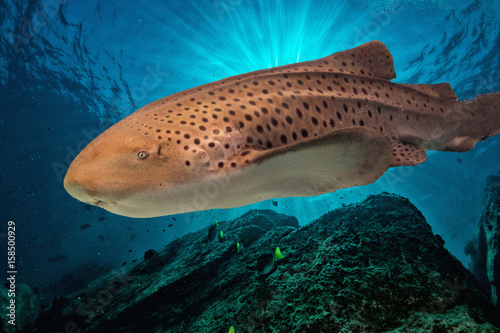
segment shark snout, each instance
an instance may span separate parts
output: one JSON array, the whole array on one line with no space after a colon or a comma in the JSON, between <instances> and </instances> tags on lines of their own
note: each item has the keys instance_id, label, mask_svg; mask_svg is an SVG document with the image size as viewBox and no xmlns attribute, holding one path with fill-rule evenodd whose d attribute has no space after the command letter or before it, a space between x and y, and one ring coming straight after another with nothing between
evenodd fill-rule
<instances>
[{"instance_id":1,"label":"shark snout","mask_svg":"<svg viewBox=\"0 0 500 333\"><path fill-rule=\"evenodd\" d=\"M102 181L102 174L92 169L91 165L88 165L83 168L80 167L76 161L71 164L71 165L66 174L64 180L64 188L71 196L80 201L89 204L100 206L104 203L113 201L103 190Z\"/></svg>"},{"instance_id":2,"label":"shark snout","mask_svg":"<svg viewBox=\"0 0 500 333\"><path fill-rule=\"evenodd\" d=\"M79 156L71 164L64 178L64 188L70 195L81 202L97 206L104 209L112 211L118 209L124 204L124 200L130 196L133 192L129 185L131 181L123 181L119 170L115 169L107 170L101 166L106 165L102 160L97 163L89 162Z\"/></svg>"},{"instance_id":3,"label":"shark snout","mask_svg":"<svg viewBox=\"0 0 500 333\"><path fill-rule=\"evenodd\" d=\"M85 180L78 176L76 172L73 172L70 167L64 179L64 187L67 192L73 197L78 200L85 203L96 205L101 200L96 193L91 193L95 191L93 191L88 187L89 182Z\"/></svg>"},{"instance_id":4,"label":"shark snout","mask_svg":"<svg viewBox=\"0 0 500 333\"><path fill-rule=\"evenodd\" d=\"M73 197L81 202L97 206L101 208L108 209L112 206L116 206L118 203L116 199L112 199L96 191L91 188L86 187L76 180L70 175L65 177L64 183L64 187L67 192Z\"/></svg>"}]
</instances>

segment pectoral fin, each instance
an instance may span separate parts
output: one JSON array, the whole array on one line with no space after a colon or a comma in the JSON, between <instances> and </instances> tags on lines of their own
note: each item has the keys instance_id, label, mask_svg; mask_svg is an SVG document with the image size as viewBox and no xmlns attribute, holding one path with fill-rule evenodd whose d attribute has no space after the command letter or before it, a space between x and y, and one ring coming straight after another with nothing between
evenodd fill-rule
<instances>
[{"instance_id":1,"label":"pectoral fin","mask_svg":"<svg viewBox=\"0 0 500 333\"><path fill-rule=\"evenodd\" d=\"M334 191L338 189L369 184L378 179L390 166L392 159L392 146L390 140L377 131L371 128L350 128L331 133L309 140L273 149L263 150L256 150L248 149L236 157L238 164L242 163L246 165L241 172L248 174L249 191L263 199L274 197L307 196L318 195Z\"/></svg>"}]
</instances>

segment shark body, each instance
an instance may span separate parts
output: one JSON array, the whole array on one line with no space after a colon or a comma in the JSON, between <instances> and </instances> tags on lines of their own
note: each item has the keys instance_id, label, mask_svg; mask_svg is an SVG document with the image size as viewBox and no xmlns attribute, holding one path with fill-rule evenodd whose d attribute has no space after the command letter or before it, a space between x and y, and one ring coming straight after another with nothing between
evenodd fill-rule
<instances>
[{"instance_id":1,"label":"shark body","mask_svg":"<svg viewBox=\"0 0 500 333\"><path fill-rule=\"evenodd\" d=\"M477 142L500 133L500 93L481 95L470 101L459 101L449 84L397 84L389 81L396 77L391 54L382 42L374 41L321 59L243 74L174 94L145 106L108 129L82 150L72 163L65 178L64 185L69 194L81 201L96 205L116 214L134 217L151 217L209 209L238 207L272 198L321 195L338 189L368 184L375 181L390 167L416 165L426 161L426 150L463 152L472 149Z\"/></svg>"}]
</instances>

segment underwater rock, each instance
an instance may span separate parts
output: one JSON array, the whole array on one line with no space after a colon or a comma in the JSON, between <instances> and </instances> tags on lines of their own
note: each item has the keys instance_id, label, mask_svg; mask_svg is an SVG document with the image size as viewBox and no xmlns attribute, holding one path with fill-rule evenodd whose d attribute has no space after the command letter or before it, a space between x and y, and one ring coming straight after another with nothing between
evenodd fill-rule
<instances>
[{"instance_id":1,"label":"underwater rock","mask_svg":"<svg viewBox=\"0 0 500 333\"><path fill-rule=\"evenodd\" d=\"M208 228L207 242L210 242L214 240L217 234L217 230L216 232L217 226L215 225L216 224L212 225Z\"/></svg>"},{"instance_id":2,"label":"underwater rock","mask_svg":"<svg viewBox=\"0 0 500 333\"><path fill-rule=\"evenodd\" d=\"M144 260L148 260L155 256L157 253L156 251L152 249L148 249L144 254Z\"/></svg>"},{"instance_id":3,"label":"underwater rock","mask_svg":"<svg viewBox=\"0 0 500 333\"><path fill-rule=\"evenodd\" d=\"M421 214L408 200L394 195L382 194L328 213L300 228L296 219L268 210L263 211L253 210L232 221L221 221L218 229L223 230L226 241L206 243L209 226L174 241L149 260L128 266L92 283L88 287L69 296L64 309L52 309L42 314L37 321L37 332L64 331L64 325L87 332L227 332L232 325L237 332L388 332L500 332L495 326L494 307L478 289L478 283L469 271L442 246ZM245 252L237 253L237 242L245 243Z\"/></svg>"},{"instance_id":4,"label":"underwater rock","mask_svg":"<svg viewBox=\"0 0 500 333\"><path fill-rule=\"evenodd\" d=\"M492 303L500 307L500 210L500 176L493 175L487 178L487 185L484 194L482 212L480 221L471 241L465 248L465 253L469 255L470 261L470 269L491 298Z\"/></svg>"},{"instance_id":5,"label":"underwater rock","mask_svg":"<svg viewBox=\"0 0 500 333\"><path fill-rule=\"evenodd\" d=\"M0 287L0 306L2 310L2 315L0 321L0 332L32 332L35 321L41 311L41 305L35 291L27 285L22 283L14 284L14 289L15 297L8 297L8 291L12 292L12 288L9 289L7 285ZM15 318L9 317L10 310L8 310L11 298L15 300L14 317ZM14 319L15 325L8 324L8 321Z\"/></svg>"}]
</instances>

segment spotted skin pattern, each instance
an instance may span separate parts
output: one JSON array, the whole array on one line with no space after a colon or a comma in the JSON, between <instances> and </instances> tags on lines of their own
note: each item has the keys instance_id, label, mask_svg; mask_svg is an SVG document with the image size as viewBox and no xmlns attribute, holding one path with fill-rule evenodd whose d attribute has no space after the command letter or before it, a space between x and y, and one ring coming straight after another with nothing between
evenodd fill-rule
<instances>
[{"instance_id":1,"label":"spotted skin pattern","mask_svg":"<svg viewBox=\"0 0 500 333\"><path fill-rule=\"evenodd\" d=\"M366 138L385 137L390 143L392 154L389 164L381 172L377 171L369 182L373 181L390 166L403 166L423 163L426 159L425 150L466 151L472 149L477 142L498 133L500 128L499 93L482 95L471 101L459 101L448 83L430 85L426 84L413 85L397 84L390 81L396 77L392 56L383 43L376 41L317 60L258 71L229 78L174 94L156 101L140 109L111 128L107 136L125 135L135 142L146 142L157 147L155 154L169 160L169 168L176 170L167 175L169 184L181 185L207 173L228 173L276 156L268 153L277 151L285 153L287 146L297 150L304 144L337 132L365 133ZM67 190L72 180L81 187L85 187L85 181L67 176ZM68 190L74 197L81 195ZM90 156L84 149L81 155ZM292 189L285 195L293 195ZM231 206L230 202L220 207ZM330 185L332 191L338 187ZM94 180L93 187L99 186ZM94 202L86 197L86 202ZM80 160L90 159L83 156ZM140 190L140 185L133 189Z\"/></svg>"},{"instance_id":2,"label":"spotted skin pattern","mask_svg":"<svg viewBox=\"0 0 500 333\"><path fill-rule=\"evenodd\" d=\"M300 142L335 130L356 126L374 128L395 140L395 165L412 165L426 161L423 154L413 146L426 147L429 130L435 131L435 119L464 117L455 110L459 103L449 84L427 85L400 85L387 81L396 77L391 54L381 42L371 42L351 51L340 52L323 59L260 71L227 79L172 95L150 104L124 120L126 126L146 135L154 136L159 142L171 142L182 146L186 153L185 165L189 167L196 158L196 153L201 149L209 154L212 168L238 168L237 162L227 163L235 153L247 157L252 151L247 148L257 150L275 148L294 142ZM455 150L443 136L440 143L435 142L433 148L437 150ZM446 127L455 125L451 122L441 125Z\"/></svg>"}]
</instances>

